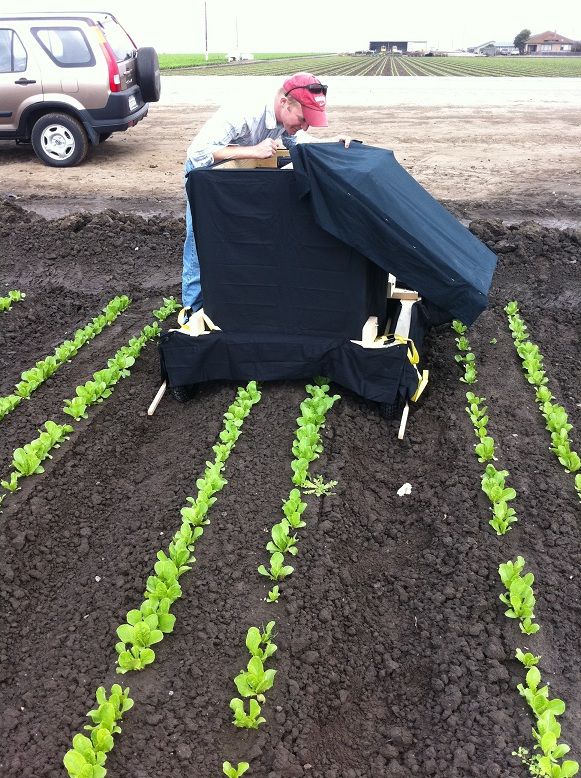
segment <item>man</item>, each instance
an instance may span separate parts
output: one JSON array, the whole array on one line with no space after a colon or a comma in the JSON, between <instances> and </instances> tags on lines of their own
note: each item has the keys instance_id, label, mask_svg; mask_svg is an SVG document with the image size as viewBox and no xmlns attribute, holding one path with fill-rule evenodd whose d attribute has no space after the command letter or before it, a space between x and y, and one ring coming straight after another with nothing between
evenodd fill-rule
<instances>
[{"instance_id":1,"label":"man","mask_svg":"<svg viewBox=\"0 0 581 778\"><path fill-rule=\"evenodd\" d=\"M206 122L189 146L185 166L185 175L196 168L205 167L229 159L264 159L275 156L279 139L288 150L297 143L296 133L300 130L306 131L311 127L328 127L326 108L327 86L322 84L314 75L304 72L298 72L286 79L283 84L269 101L259 98L249 99L235 109L228 107L222 108ZM182 302L184 307L179 318L180 323L185 324L191 314L203 306L200 280L200 270L192 224L190 208L186 204L186 236L183 253ZM347 148L351 140L346 136L339 136L328 140L343 142ZM317 142L316 138L306 135L305 142Z\"/></svg>"}]
</instances>

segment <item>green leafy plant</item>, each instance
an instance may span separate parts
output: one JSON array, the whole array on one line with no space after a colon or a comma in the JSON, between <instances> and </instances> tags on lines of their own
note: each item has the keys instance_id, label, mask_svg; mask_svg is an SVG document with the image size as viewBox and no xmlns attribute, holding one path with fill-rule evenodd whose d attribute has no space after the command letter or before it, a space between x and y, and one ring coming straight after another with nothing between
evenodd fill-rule
<instances>
[{"instance_id":1,"label":"green leafy plant","mask_svg":"<svg viewBox=\"0 0 581 778\"><path fill-rule=\"evenodd\" d=\"M0 312L5 312L10 310L13 303L25 299L26 295L18 290L10 290L6 296L0 297Z\"/></svg>"},{"instance_id":2,"label":"green leafy plant","mask_svg":"<svg viewBox=\"0 0 581 778\"><path fill-rule=\"evenodd\" d=\"M274 552L270 558L270 568L267 569L264 565L259 565L258 570L259 574L269 578L270 580L277 581L281 580L292 574L294 571L294 567L288 565L284 565L284 555L280 552Z\"/></svg>"},{"instance_id":3,"label":"green leafy plant","mask_svg":"<svg viewBox=\"0 0 581 778\"><path fill-rule=\"evenodd\" d=\"M495 452L495 445L494 440L491 436L486 436L481 439L479 443L475 445L475 452L477 455L479 462L484 462L492 460L496 461Z\"/></svg>"},{"instance_id":4,"label":"green leafy plant","mask_svg":"<svg viewBox=\"0 0 581 778\"><path fill-rule=\"evenodd\" d=\"M518 556L515 562L510 561L499 566L499 575L508 593L499 595L501 600L508 608L504 614L510 618L519 619L519 625L522 632L526 634L534 634L540 629L539 625L532 622L534 615L535 598L532 587L534 576L531 572L522 577L521 573L524 568L525 562L522 556Z\"/></svg>"},{"instance_id":5,"label":"green leafy plant","mask_svg":"<svg viewBox=\"0 0 581 778\"><path fill-rule=\"evenodd\" d=\"M17 406L24 399L30 398L31 394L65 362L74 356L82 346L92 339L117 318L121 312L127 308L131 301L126 295L115 297L103 309L103 313L93 319L88 325L76 331L72 340L65 341L55 349L54 353L37 362L34 367L24 371L21 375L21 381L16 384L14 394L0 399L0 419Z\"/></svg>"},{"instance_id":6,"label":"green leafy plant","mask_svg":"<svg viewBox=\"0 0 581 778\"><path fill-rule=\"evenodd\" d=\"M304 493L309 494L314 494L319 497L334 494L333 490L338 482L334 480L330 480L329 482L325 482L322 475L316 475L311 478L307 478L304 483L303 488Z\"/></svg>"},{"instance_id":7,"label":"green leafy plant","mask_svg":"<svg viewBox=\"0 0 581 778\"><path fill-rule=\"evenodd\" d=\"M228 760L223 763L223 773L229 778L240 778L249 768L249 762L239 762L235 769Z\"/></svg>"},{"instance_id":8,"label":"green leafy plant","mask_svg":"<svg viewBox=\"0 0 581 778\"><path fill-rule=\"evenodd\" d=\"M535 398L546 423L546 427L551 436L551 450L557 457L560 463L568 473L575 474L581 469L581 456L570 447L569 433L572 429L567 413L564 407L554 402L552 393L548 387L548 378L544 369L542 355L537 345L530 341L527 328L520 315L517 301L512 301L504 307L508 317L509 326L514 341L516 350L520 358L526 380L535 387ZM575 487L579 495L581 494L575 475Z\"/></svg>"},{"instance_id":9,"label":"green leafy plant","mask_svg":"<svg viewBox=\"0 0 581 778\"><path fill-rule=\"evenodd\" d=\"M187 505L181 508L180 513L182 520L181 527L174 535L167 550L158 552L153 574L148 577L143 601L139 609L132 610L127 613L126 622L116 630L120 641L115 645L118 656L116 672L121 673L142 669L155 660L155 653L152 646L174 630L175 616L170 613L170 608L183 592L178 579L191 569L196 560L194 554L196 543L203 536L204 527L210 523L207 513L216 500L215 494L219 492L227 482L221 473L235 444L234 440L214 445L216 457L213 462L207 461L203 476L196 480L197 497L186 497ZM255 382L250 382L247 387L238 389L236 398L224 415L224 429L232 429L235 420L244 419L261 397ZM242 427L236 426L238 434Z\"/></svg>"},{"instance_id":10,"label":"green leafy plant","mask_svg":"<svg viewBox=\"0 0 581 778\"><path fill-rule=\"evenodd\" d=\"M458 320L453 320L452 325L453 330L460 335L464 335L467 331L467 327Z\"/></svg>"},{"instance_id":11,"label":"green leafy plant","mask_svg":"<svg viewBox=\"0 0 581 778\"><path fill-rule=\"evenodd\" d=\"M250 627L247 633L245 644L251 656L257 656L264 662L276 652L277 646L271 641L272 631L275 625L275 621L270 621L262 633L257 627Z\"/></svg>"},{"instance_id":12,"label":"green leafy plant","mask_svg":"<svg viewBox=\"0 0 581 778\"><path fill-rule=\"evenodd\" d=\"M85 725L84 729L90 731L90 737L80 734L75 735L72 742L72 749L66 752L63 762L70 778L104 778L107 772L104 767L106 756L113 748L114 744L113 735L121 732L121 728L118 723L122 718L124 713L133 707L133 701L129 696L129 688L124 689L115 683L111 689L110 696L106 694L104 687L99 687L96 693L97 707L87 713L93 724Z\"/></svg>"},{"instance_id":13,"label":"green leafy plant","mask_svg":"<svg viewBox=\"0 0 581 778\"><path fill-rule=\"evenodd\" d=\"M307 506L307 504L301 500L301 493L299 489L292 489L287 500L283 502L282 510L284 515L290 526L294 529L298 529L306 526L306 524L301 517Z\"/></svg>"},{"instance_id":14,"label":"green leafy plant","mask_svg":"<svg viewBox=\"0 0 581 778\"><path fill-rule=\"evenodd\" d=\"M545 712L550 711L553 717L563 714L566 708L565 703L559 699L549 699L549 689L547 685L541 687L541 674L539 670L536 666L531 666L526 675L526 685L518 684L517 688L520 694L527 702L537 717L541 717Z\"/></svg>"},{"instance_id":15,"label":"green leafy plant","mask_svg":"<svg viewBox=\"0 0 581 778\"><path fill-rule=\"evenodd\" d=\"M492 518L489 523L499 536L505 534L509 529L511 524L517 521L516 513L513 508L508 506L508 502L516 498L516 490L505 486L505 482L509 472L505 470L497 470L492 464L488 464L482 477L481 483L482 489L488 497L492 505Z\"/></svg>"},{"instance_id":16,"label":"green leafy plant","mask_svg":"<svg viewBox=\"0 0 581 778\"><path fill-rule=\"evenodd\" d=\"M243 697L256 697L260 702L264 702L264 692L268 691L273 685L275 677L277 671L273 669L265 669L264 664L258 656L252 656L247 665L247 669L242 671L235 677L234 682L239 694Z\"/></svg>"},{"instance_id":17,"label":"green leafy plant","mask_svg":"<svg viewBox=\"0 0 581 778\"><path fill-rule=\"evenodd\" d=\"M276 585L267 593L266 602L273 603L278 601L280 596L279 587L280 586Z\"/></svg>"},{"instance_id":18,"label":"green leafy plant","mask_svg":"<svg viewBox=\"0 0 581 778\"><path fill-rule=\"evenodd\" d=\"M515 656L526 668L530 668L536 665L540 661L541 657L533 654L529 652L524 653L519 647L516 650Z\"/></svg>"},{"instance_id":19,"label":"green leafy plant","mask_svg":"<svg viewBox=\"0 0 581 778\"><path fill-rule=\"evenodd\" d=\"M233 698L230 702L230 707L234 714L233 724L237 727L247 729L257 729L261 724L266 722L265 718L261 716L261 707L258 701L254 698L250 698L248 712L246 712L244 701L238 698Z\"/></svg>"},{"instance_id":20,"label":"green leafy plant","mask_svg":"<svg viewBox=\"0 0 581 778\"><path fill-rule=\"evenodd\" d=\"M268 542L266 547L272 554L278 551L282 553L289 553L294 556L298 553L297 542L297 535L291 535L289 531L290 527L289 523L286 519L274 525L271 530L272 541Z\"/></svg>"}]
</instances>

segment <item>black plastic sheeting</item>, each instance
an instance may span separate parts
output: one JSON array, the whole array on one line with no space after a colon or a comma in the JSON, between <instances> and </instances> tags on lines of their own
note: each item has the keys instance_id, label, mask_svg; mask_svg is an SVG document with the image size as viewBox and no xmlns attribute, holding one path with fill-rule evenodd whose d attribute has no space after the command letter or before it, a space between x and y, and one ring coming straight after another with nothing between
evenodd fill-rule
<instances>
[{"instance_id":1,"label":"black plastic sheeting","mask_svg":"<svg viewBox=\"0 0 581 778\"><path fill-rule=\"evenodd\" d=\"M341 143L299 144L291 150L294 172L301 196L307 197L315 220L319 226L397 277L398 282L416 290L434 305L468 325L472 324L488 303L487 297L496 263L496 256L422 187L396 160L392 151L355 143L346 149Z\"/></svg>"}]
</instances>

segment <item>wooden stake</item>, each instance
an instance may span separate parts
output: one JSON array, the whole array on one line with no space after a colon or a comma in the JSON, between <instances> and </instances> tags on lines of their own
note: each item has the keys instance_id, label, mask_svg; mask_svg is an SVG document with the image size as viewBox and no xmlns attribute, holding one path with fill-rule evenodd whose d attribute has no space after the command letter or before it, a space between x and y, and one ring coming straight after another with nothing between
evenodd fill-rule
<instances>
[{"instance_id":1,"label":"wooden stake","mask_svg":"<svg viewBox=\"0 0 581 778\"><path fill-rule=\"evenodd\" d=\"M148 416L152 416L160 402L166 391L167 387L167 379L162 384L149 407L147 412Z\"/></svg>"},{"instance_id":2,"label":"wooden stake","mask_svg":"<svg viewBox=\"0 0 581 778\"><path fill-rule=\"evenodd\" d=\"M407 422L409 411L409 404L410 403L406 402L402 415L398 433L398 439L401 440L404 438L405 430Z\"/></svg>"}]
</instances>

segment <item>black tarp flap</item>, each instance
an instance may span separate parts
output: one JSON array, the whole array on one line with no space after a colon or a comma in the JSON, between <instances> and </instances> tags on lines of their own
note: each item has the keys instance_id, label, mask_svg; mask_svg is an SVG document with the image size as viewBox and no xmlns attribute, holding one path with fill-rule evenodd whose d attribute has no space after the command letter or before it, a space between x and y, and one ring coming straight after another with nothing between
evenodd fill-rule
<instances>
[{"instance_id":1,"label":"black tarp flap","mask_svg":"<svg viewBox=\"0 0 581 778\"><path fill-rule=\"evenodd\" d=\"M467 324L471 324L487 306L487 297L496 263L496 256L440 204L410 175L397 162L392 151L355 143L347 149L340 143L297 144L291 152L296 182L301 196L308 195L315 221L324 229L394 275L402 283L416 290L432 303Z\"/></svg>"},{"instance_id":2,"label":"black tarp flap","mask_svg":"<svg viewBox=\"0 0 581 778\"><path fill-rule=\"evenodd\" d=\"M215 331L194 337L175 330L162 335L159 344L162 380L168 379L170 387L220 380L246 381L251 380L311 380L318 375L322 375L368 400L394 405L413 396L418 386L418 372L408 358L408 344L394 345L388 348L366 348L343 338L308 335ZM430 324L424 305L420 302L412 307L409 335L421 355L424 336Z\"/></svg>"}]
</instances>

